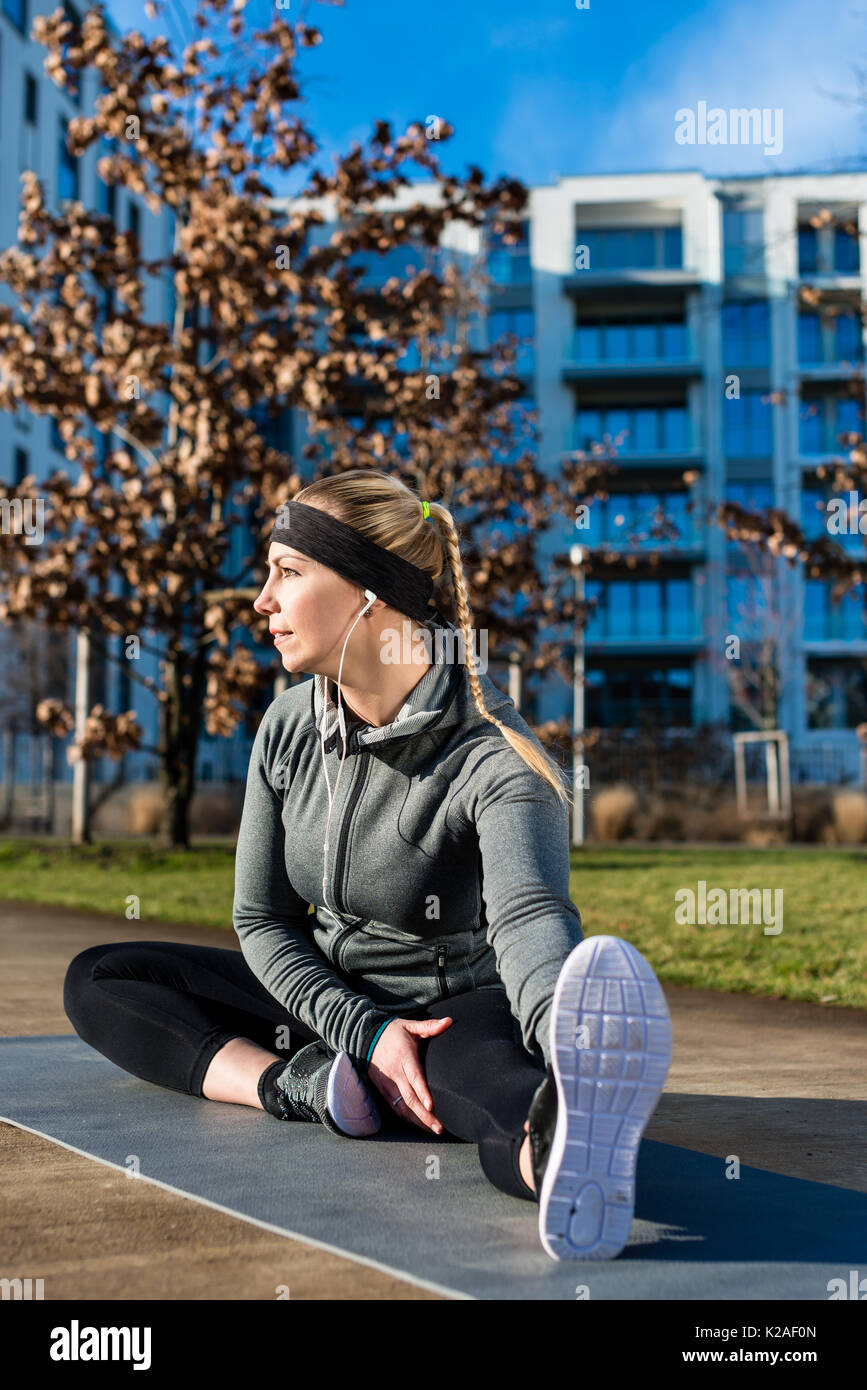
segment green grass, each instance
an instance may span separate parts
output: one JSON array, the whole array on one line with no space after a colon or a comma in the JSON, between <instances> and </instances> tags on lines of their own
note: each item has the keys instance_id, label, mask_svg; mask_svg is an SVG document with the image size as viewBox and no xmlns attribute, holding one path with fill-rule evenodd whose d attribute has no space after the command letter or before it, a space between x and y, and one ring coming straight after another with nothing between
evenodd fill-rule
<instances>
[{"instance_id":1,"label":"green grass","mask_svg":"<svg viewBox=\"0 0 867 1390\"><path fill-rule=\"evenodd\" d=\"M630 846L577 850L572 859L571 896L581 913L585 934L622 935L646 955L662 980L683 985L829 1003L835 1006L867 1008L867 855L863 850L777 849ZM209 844L184 853L126 841L76 848L62 842L0 840L0 899L65 905L118 916L126 934L145 933L148 919L208 925L232 930L234 851L231 845ZM676 891L696 887L701 878L708 888L783 889L783 931L776 935L765 934L762 924L682 925L675 923ZM126 899L134 893L140 900L138 927L126 928Z\"/></svg>"}]
</instances>

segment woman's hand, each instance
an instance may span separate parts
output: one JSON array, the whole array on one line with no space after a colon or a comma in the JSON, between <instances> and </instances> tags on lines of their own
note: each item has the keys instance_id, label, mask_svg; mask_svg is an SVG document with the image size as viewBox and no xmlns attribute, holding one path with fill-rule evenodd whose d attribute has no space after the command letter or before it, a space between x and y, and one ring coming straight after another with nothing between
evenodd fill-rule
<instances>
[{"instance_id":1,"label":"woman's hand","mask_svg":"<svg viewBox=\"0 0 867 1390\"><path fill-rule=\"evenodd\" d=\"M442 1125L433 1114L433 1103L418 1056L418 1040L433 1036L450 1026L453 1020L447 1017L442 1019L422 1020L393 1019L383 1031L374 1049L368 1068L368 1076L396 1114L422 1128L438 1133L442 1133ZM402 1103L393 1104L399 1095Z\"/></svg>"}]
</instances>

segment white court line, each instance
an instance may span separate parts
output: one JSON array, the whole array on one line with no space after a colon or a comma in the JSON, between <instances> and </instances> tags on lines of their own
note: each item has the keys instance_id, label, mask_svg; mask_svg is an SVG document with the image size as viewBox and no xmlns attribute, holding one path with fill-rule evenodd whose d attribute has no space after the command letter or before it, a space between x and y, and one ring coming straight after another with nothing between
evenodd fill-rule
<instances>
[{"instance_id":1,"label":"white court line","mask_svg":"<svg viewBox=\"0 0 867 1390\"><path fill-rule=\"evenodd\" d=\"M473 1296L426 1280L368 1257L351 1252L331 1244L242 1213L211 1200L185 1191L163 1181L139 1172L133 1181L145 1181L166 1191L215 1210L279 1236L292 1239L311 1247L322 1250L346 1260L374 1269L413 1285L458 1300L478 1301ZM84 1150L12 1118L0 1115L0 1121L39 1136L54 1144L129 1176L130 1170L124 1166Z\"/></svg>"}]
</instances>

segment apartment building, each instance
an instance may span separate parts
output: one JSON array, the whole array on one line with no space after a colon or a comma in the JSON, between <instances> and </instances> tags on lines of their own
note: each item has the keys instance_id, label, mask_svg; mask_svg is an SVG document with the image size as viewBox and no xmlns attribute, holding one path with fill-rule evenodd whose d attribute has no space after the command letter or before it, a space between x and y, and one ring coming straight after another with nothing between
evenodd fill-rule
<instances>
[{"instance_id":1,"label":"apartment building","mask_svg":"<svg viewBox=\"0 0 867 1390\"><path fill-rule=\"evenodd\" d=\"M0 248L17 244L22 172L33 169L41 181L47 206L58 213L67 200L81 200L86 208L111 215L120 231L134 231L140 238L143 256L154 260L170 252L174 231L170 214L153 215L139 196L101 181L96 170L99 159L112 152L112 142L98 141L77 159L66 150L68 121L91 110L101 88L96 72L75 73L75 90L60 90L44 72L45 49L30 37L36 16L53 14L62 0L0 0ZM49 645L27 640L20 630L0 632L0 670L4 692L4 737L0 746L0 772L10 757L12 726L17 729L14 751L16 781L33 782L42 766L43 748L30 738L33 700L43 693L38 678L41 668L67 669L67 699L73 698L74 634L55 633ZM24 409L13 414L0 411L0 478L15 485L33 473L38 482L59 469L76 470L67 459L55 419ZM91 670L91 700L114 710L134 708L152 734L156 715L153 697L132 679L123 657L123 638L108 639L108 651L121 662L105 662L94 647ZM166 320L172 312L171 284L168 278L146 286L145 313L150 320ZM51 740L50 759L55 780L67 781L72 775L60 740ZM143 776L153 760L137 753L128 757L129 776ZM156 678L157 657L142 655L136 674ZM85 10L63 0L62 6L73 23L80 24ZM117 766L106 759L96 767L96 780L115 775ZM109 438L94 434L102 460L114 445ZM5 284L0 284L0 302L15 306L15 297ZM105 308L111 310L113 295L108 295Z\"/></svg>"},{"instance_id":2,"label":"apartment building","mask_svg":"<svg viewBox=\"0 0 867 1390\"><path fill-rule=\"evenodd\" d=\"M801 566L760 566L757 576L740 547L707 521L708 507L725 500L786 510L813 536L826 534L828 490L816 468L846 453L839 436L863 431L865 173L720 180L686 172L566 178L531 193L527 256L514 258L503 292L513 310L535 315L534 389L549 455L558 448L588 449L600 439L617 449L610 501L594 504L579 543L631 552L639 561L586 584L599 605L587 630L587 723L607 727L686 727L712 721L747 729L750 721L731 700L726 651L731 635L748 648L775 638L781 655L779 719L796 748L796 767L809 766L811 748L833 749L840 776L858 776L856 725L867 719L867 632L864 587L835 607L828 583L804 578ZM863 556L866 539L856 527L834 538ZM657 506L676 524L677 537L652 532ZM552 688L539 714L552 715L559 695Z\"/></svg>"}]
</instances>

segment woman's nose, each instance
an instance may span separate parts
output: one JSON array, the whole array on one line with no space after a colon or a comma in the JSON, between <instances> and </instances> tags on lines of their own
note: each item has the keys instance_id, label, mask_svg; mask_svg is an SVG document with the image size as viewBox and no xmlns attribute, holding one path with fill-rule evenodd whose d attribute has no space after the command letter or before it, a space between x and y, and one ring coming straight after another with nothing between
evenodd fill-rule
<instances>
[{"instance_id":1,"label":"woman's nose","mask_svg":"<svg viewBox=\"0 0 867 1390\"><path fill-rule=\"evenodd\" d=\"M266 585L253 603L254 610L264 615L275 610L276 605L269 593Z\"/></svg>"}]
</instances>

